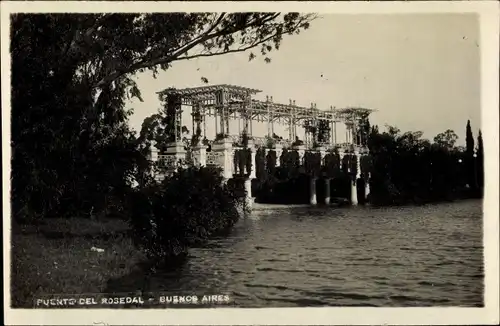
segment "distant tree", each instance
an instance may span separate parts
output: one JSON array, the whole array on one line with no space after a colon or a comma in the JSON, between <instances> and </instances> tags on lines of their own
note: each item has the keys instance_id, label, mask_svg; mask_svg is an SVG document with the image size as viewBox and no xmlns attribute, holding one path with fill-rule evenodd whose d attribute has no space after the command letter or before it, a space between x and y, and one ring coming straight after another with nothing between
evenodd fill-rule
<instances>
[{"instance_id":1,"label":"distant tree","mask_svg":"<svg viewBox=\"0 0 500 326\"><path fill-rule=\"evenodd\" d=\"M484 186L484 151L482 133L480 129L479 131L477 141L476 159L477 165L477 175L478 185L481 191L483 190Z\"/></svg>"},{"instance_id":2,"label":"distant tree","mask_svg":"<svg viewBox=\"0 0 500 326\"><path fill-rule=\"evenodd\" d=\"M466 130L466 153L472 157L474 153L474 139L473 134L471 129L470 120L467 121Z\"/></svg>"},{"instance_id":3,"label":"distant tree","mask_svg":"<svg viewBox=\"0 0 500 326\"><path fill-rule=\"evenodd\" d=\"M453 130L449 129L442 133L439 133L434 139L434 143L439 146L451 151L454 147L459 137L456 134Z\"/></svg>"},{"instance_id":4,"label":"distant tree","mask_svg":"<svg viewBox=\"0 0 500 326\"><path fill-rule=\"evenodd\" d=\"M466 139L465 162L467 176L467 179L469 186L474 188L477 187L477 184L474 160L474 139L473 134L471 129L470 120L468 120L466 127Z\"/></svg>"}]
</instances>

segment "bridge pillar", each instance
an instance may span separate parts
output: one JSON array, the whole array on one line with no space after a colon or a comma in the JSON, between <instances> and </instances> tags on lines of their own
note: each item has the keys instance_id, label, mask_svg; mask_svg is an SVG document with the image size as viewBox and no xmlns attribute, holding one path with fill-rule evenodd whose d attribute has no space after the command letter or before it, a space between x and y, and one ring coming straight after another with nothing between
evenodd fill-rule
<instances>
[{"instance_id":1,"label":"bridge pillar","mask_svg":"<svg viewBox=\"0 0 500 326\"><path fill-rule=\"evenodd\" d=\"M357 178L355 178L355 179L351 181L351 204L355 206L356 205L358 205L357 187Z\"/></svg>"},{"instance_id":2,"label":"bridge pillar","mask_svg":"<svg viewBox=\"0 0 500 326\"><path fill-rule=\"evenodd\" d=\"M328 205L330 204L331 197L330 184L331 179L330 178L326 178L325 181L325 204Z\"/></svg>"},{"instance_id":3,"label":"bridge pillar","mask_svg":"<svg viewBox=\"0 0 500 326\"><path fill-rule=\"evenodd\" d=\"M245 198L245 211L249 212L250 211L251 211L253 205L254 199L252 196L252 191L251 178L247 178L244 180Z\"/></svg>"},{"instance_id":4,"label":"bridge pillar","mask_svg":"<svg viewBox=\"0 0 500 326\"><path fill-rule=\"evenodd\" d=\"M353 181L351 184L351 204L354 205L358 205L357 183L361 175L360 164L360 153L356 151L355 154L357 162L356 172L356 176L355 176Z\"/></svg>"},{"instance_id":5,"label":"bridge pillar","mask_svg":"<svg viewBox=\"0 0 500 326\"><path fill-rule=\"evenodd\" d=\"M314 177L311 177L310 180L310 203L311 205L315 205L317 204L316 187L316 180L318 180Z\"/></svg>"}]
</instances>

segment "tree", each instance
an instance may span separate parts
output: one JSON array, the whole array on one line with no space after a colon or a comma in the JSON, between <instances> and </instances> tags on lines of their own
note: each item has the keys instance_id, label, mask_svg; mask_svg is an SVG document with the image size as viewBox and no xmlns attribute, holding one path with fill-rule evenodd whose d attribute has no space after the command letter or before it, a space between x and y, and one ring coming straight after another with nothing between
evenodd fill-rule
<instances>
[{"instance_id":1,"label":"tree","mask_svg":"<svg viewBox=\"0 0 500 326\"><path fill-rule=\"evenodd\" d=\"M74 207L76 211L94 210L96 201L120 189L125 189L141 155L137 151L137 142L127 123L129 113L124 108L126 98L142 97L133 77L136 72L151 71L155 77L160 70L167 70L175 61L233 53L258 48L268 63L270 51L279 49L283 36L295 34L307 29L314 16L294 13L178 13L156 14L21 14L11 16L12 83L17 86L12 88L12 197L15 215L41 216L70 214L63 202ZM84 207L75 208L76 203L84 203ZM61 167L61 161L70 162ZM250 52L250 60L256 57ZM116 158L122 161L117 165Z\"/></svg>"},{"instance_id":2,"label":"tree","mask_svg":"<svg viewBox=\"0 0 500 326\"><path fill-rule=\"evenodd\" d=\"M233 226L239 218L239 214L237 210L238 200L233 192L226 186L222 185L222 179L219 169L191 167L177 172L172 176L166 179L160 184L154 184L141 191L134 192L131 198L134 203L132 217L130 222L134 230L134 239L139 247L151 258L157 263L174 262L179 258L185 258L188 248L193 245L203 243L208 239Z\"/></svg>"},{"instance_id":3,"label":"tree","mask_svg":"<svg viewBox=\"0 0 500 326\"><path fill-rule=\"evenodd\" d=\"M477 141L476 160L477 168L477 175L478 185L481 191L482 192L484 188L484 149L483 144L482 133L480 129L478 134Z\"/></svg>"},{"instance_id":4,"label":"tree","mask_svg":"<svg viewBox=\"0 0 500 326\"><path fill-rule=\"evenodd\" d=\"M467 121L466 130L466 153L472 157L474 153L474 141L473 134L471 129L470 120Z\"/></svg>"},{"instance_id":5,"label":"tree","mask_svg":"<svg viewBox=\"0 0 500 326\"><path fill-rule=\"evenodd\" d=\"M451 151L454 147L456 142L459 138L453 130L449 129L444 132L439 134L434 138L434 142L439 146Z\"/></svg>"},{"instance_id":6,"label":"tree","mask_svg":"<svg viewBox=\"0 0 500 326\"><path fill-rule=\"evenodd\" d=\"M467 178L469 186L475 188L477 187L477 184L474 160L474 139L473 134L471 129L470 120L468 120L466 127L466 143L465 158L465 162L467 174Z\"/></svg>"}]
</instances>

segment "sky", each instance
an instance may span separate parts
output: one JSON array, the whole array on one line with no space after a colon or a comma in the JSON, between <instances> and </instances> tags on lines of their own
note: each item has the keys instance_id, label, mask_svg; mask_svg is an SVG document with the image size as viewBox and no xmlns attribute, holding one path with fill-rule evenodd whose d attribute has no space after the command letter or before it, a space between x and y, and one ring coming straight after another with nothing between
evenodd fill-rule
<instances>
[{"instance_id":1,"label":"sky","mask_svg":"<svg viewBox=\"0 0 500 326\"><path fill-rule=\"evenodd\" d=\"M396 126L403 131L423 131L423 137L432 140L436 134L452 128L459 136L458 145L465 144L465 124L469 118L475 137L480 126L480 67L479 18L474 14L341 14L335 15L327 14L312 22L310 28L298 35L285 36L279 50L271 54L272 63L265 63L261 57L248 62L248 52L184 61L174 62L172 68L160 73L155 80L150 73L137 74L136 79L144 101L134 100L127 105L135 110L129 124L139 132L144 118L156 113L161 105L156 93L168 87L181 88L203 86L202 77L207 77L209 85L232 84L263 90L254 98L264 100L267 95L273 96L274 102L289 103L289 99L295 100L297 105L309 107L313 101L319 109L338 108L353 106L375 109L370 118L371 124L383 128L387 124ZM268 128L263 124L253 124L253 136L265 136ZM215 133L214 123L207 120L207 137L211 138ZM191 130L190 108L183 115L183 123ZM284 137L288 135L286 127L275 126L276 133ZM238 133L238 127L233 122L231 133Z\"/></svg>"}]
</instances>

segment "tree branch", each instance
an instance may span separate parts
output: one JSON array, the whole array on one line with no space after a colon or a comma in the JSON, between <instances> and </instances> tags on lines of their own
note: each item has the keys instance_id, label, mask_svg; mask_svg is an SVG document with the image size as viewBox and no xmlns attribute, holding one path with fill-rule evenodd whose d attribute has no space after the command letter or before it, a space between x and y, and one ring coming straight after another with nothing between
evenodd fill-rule
<instances>
[{"instance_id":1,"label":"tree branch","mask_svg":"<svg viewBox=\"0 0 500 326\"><path fill-rule=\"evenodd\" d=\"M176 61L187 60L188 60L201 57L210 57L225 54L244 52L268 41L275 37L278 34L274 34L253 44L251 44L247 46L225 51L213 53L202 53L190 56L186 56L181 58L176 59Z\"/></svg>"},{"instance_id":2,"label":"tree branch","mask_svg":"<svg viewBox=\"0 0 500 326\"><path fill-rule=\"evenodd\" d=\"M266 23L278 17L281 13L272 13L266 17L249 22L242 26L227 27L218 31L211 33L224 19L225 14L221 14L213 25L207 30L194 39L182 46L178 48L171 54L166 56L138 62L114 71L101 79L94 87L99 88L124 75L137 70L159 65L166 64L175 61L203 57L220 55L228 53L243 52L268 41L279 34L275 32L270 36L242 48L214 53L197 54L192 56L180 57L196 46L202 44L208 40L229 35L248 28L261 26ZM292 27L282 32L282 34L291 32L300 26L305 20L301 19Z\"/></svg>"}]
</instances>

